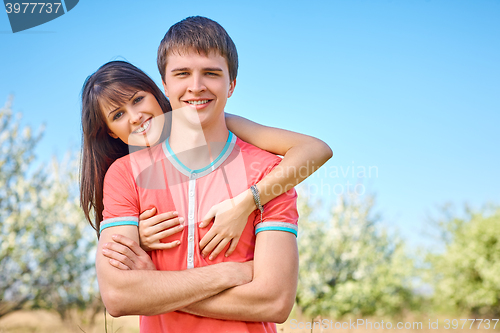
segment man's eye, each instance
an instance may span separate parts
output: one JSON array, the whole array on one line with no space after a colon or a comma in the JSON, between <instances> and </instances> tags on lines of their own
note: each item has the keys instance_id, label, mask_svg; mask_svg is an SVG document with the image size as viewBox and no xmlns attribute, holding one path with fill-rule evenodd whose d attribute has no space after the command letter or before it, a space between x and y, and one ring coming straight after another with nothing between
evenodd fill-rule
<instances>
[{"instance_id":1,"label":"man's eye","mask_svg":"<svg viewBox=\"0 0 500 333\"><path fill-rule=\"evenodd\" d=\"M113 117L113 120L117 120L118 119L123 115L123 111L118 111L118 113L117 111Z\"/></svg>"},{"instance_id":2,"label":"man's eye","mask_svg":"<svg viewBox=\"0 0 500 333\"><path fill-rule=\"evenodd\" d=\"M212 72L207 72L207 75L212 76L218 76L218 73Z\"/></svg>"}]
</instances>

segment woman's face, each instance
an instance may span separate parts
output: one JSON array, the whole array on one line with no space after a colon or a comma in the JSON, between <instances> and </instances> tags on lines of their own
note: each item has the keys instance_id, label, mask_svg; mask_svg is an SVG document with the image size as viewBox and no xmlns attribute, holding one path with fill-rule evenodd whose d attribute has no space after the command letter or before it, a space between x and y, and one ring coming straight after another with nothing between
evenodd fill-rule
<instances>
[{"instance_id":1,"label":"woman's face","mask_svg":"<svg viewBox=\"0 0 500 333\"><path fill-rule=\"evenodd\" d=\"M145 91L137 91L131 96L129 100L119 107L103 104L102 110L108 127L108 132L111 137L121 139L124 143L134 146L151 146L158 142L162 133L165 120L163 112L158 102L153 94Z\"/></svg>"}]
</instances>

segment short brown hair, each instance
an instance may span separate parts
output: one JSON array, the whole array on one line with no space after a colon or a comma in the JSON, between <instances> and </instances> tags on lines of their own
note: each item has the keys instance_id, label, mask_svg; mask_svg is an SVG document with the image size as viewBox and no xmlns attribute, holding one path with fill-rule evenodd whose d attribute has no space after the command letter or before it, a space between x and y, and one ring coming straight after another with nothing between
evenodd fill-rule
<instances>
[{"instance_id":1,"label":"short brown hair","mask_svg":"<svg viewBox=\"0 0 500 333\"><path fill-rule=\"evenodd\" d=\"M234 43L226 31L221 25L214 21L205 17L197 16L193 16L185 19L171 26L160 43L158 50L157 63L163 83L165 80L165 72L167 61L167 56L173 52L187 52L194 50L200 54L207 54L212 51L215 51L226 59L228 65L230 80L232 81L237 77L238 63L238 57L236 47Z\"/></svg>"}]
</instances>

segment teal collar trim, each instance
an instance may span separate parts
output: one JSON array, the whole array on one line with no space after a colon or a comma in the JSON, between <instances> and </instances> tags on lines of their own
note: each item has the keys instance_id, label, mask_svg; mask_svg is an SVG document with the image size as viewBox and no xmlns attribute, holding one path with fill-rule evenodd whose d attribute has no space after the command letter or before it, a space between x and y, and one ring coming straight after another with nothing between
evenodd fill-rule
<instances>
[{"instance_id":1,"label":"teal collar trim","mask_svg":"<svg viewBox=\"0 0 500 333\"><path fill-rule=\"evenodd\" d=\"M232 151L234 147L236 140L236 136L230 131L228 131L228 137L224 147L221 152L214 161L205 167L198 169L194 170L189 168L182 163L173 151L169 143L169 139L166 140L163 145L164 151L166 156L176 168L181 172L187 176L191 178L198 178L206 175L218 168L227 158Z\"/></svg>"}]
</instances>

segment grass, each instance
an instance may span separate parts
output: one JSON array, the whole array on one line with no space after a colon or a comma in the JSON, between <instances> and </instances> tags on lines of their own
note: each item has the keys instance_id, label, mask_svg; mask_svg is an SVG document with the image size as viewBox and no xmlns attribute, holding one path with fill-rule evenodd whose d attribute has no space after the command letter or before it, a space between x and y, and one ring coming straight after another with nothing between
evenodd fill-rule
<instances>
[{"instance_id":1,"label":"grass","mask_svg":"<svg viewBox=\"0 0 500 333\"><path fill-rule=\"evenodd\" d=\"M97 315L95 324L91 327L87 324L83 323L77 319L70 322L63 322L57 313L43 310L36 310L34 311L17 311L0 318L0 333L94 333L98 333L105 332L105 323L104 314ZM106 318L108 329L108 333L139 333L139 321L138 316L130 316L118 318L114 318L107 314Z\"/></svg>"},{"instance_id":2,"label":"grass","mask_svg":"<svg viewBox=\"0 0 500 333\"><path fill-rule=\"evenodd\" d=\"M363 320L363 325L351 326L348 319L336 320L329 318L316 318L315 325L311 318L301 318L293 313L291 317L283 324L276 325L278 333L325 333L329 332L346 333L379 333L383 331L388 332L392 331L404 333L417 332L421 333L454 332L489 333L500 332L500 322L493 331L494 321L489 329L477 328L477 322L470 328L472 321L468 321L462 330L463 321L457 316L436 316L432 317L409 315L399 319L370 318L366 319L354 318L350 321L359 323ZM0 333L98 333L105 332L105 322L103 313L96 318L96 323L92 328L76 321L64 323L56 313L40 310L35 311L18 311L0 318ZM106 319L109 333L138 333L138 316L131 316L114 318L108 315ZM459 324L457 329L452 329L451 319L457 319ZM397 322L405 323L408 328L396 329ZM429 323L436 323L438 320L438 328L429 328ZM446 329L446 319L450 319L450 328ZM392 325L392 329L386 328L389 321ZM382 319L384 323L384 328L380 327ZM414 323L423 323L416 327ZM320 325L319 320L324 324Z\"/></svg>"}]
</instances>

